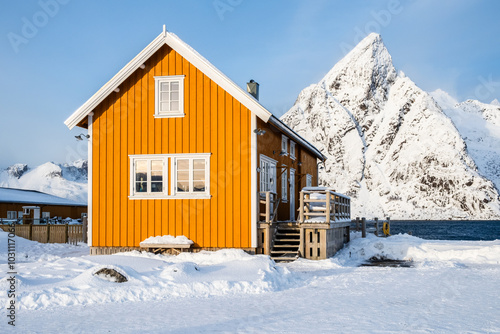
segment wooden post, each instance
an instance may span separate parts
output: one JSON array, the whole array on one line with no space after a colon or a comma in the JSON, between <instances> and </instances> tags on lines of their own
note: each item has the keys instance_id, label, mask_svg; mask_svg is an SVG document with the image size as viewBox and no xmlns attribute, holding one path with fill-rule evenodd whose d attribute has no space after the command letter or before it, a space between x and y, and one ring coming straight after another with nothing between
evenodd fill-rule
<instances>
[{"instance_id":1,"label":"wooden post","mask_svg":"<svg viewBox=\"0 0 500 334\"><path fill-rule=\"evenodd\" d=\"M362 238L366 238L366 221L365 217L362 217Z\"/></svg>"},{"instance_id":2,"label":"wooden post","mask_svg":"<svg viewBox=\"0 0 500 334\"><path fill-rule=\"evenodd\" d=\"M356 222L356 231L357 233L360 229L359 228L360 218L358 217L357 216L355 220Z\"/></svg>"},{"instance_id":3,"label":"wooden post","mask_svg":"<svg viewBox=\"0 0 500 334\"><path fill-rule=\"evenodd\" d=\"M330 209L331 201L331 195L329 190L326 190L326 223L329 224L330 222L330 217L331 207Z\"/></svg>"},{"instance_id":4,"label":"wooden post","mask_svg":"<svg viewBox=\"0 0 500 334\"><path fill-rule=\"evenodd\" d=\"M33 225L31 224L29 225L27 226L29 226L29 230L28 234L29 238L27 239L32 240L33 240L32 229Z\"/></svg>"},{"instance_id":5,"label":"wooden post","mask_svg":"<svg viewBox=\"0 0 500 334\"><path fill-rule=\"evenodd\" d=\"M47 224L47 236L46 243L49 243L50 241L50 226L51 225Z\"/></svg>"},{"instance_id":6,"label":"wooden post","mask_svg":"<svg viewBox=\"0 0 500 334\"><path fill-rule=\"evenodd\" d=\"M378 218L376 217L374 218L375 222L375 235L378 236L379 236L379 225Z\"/></svg>"},{"instance_id":7,"label":"wooden post","mask_svg":"<svg viewBox=\"0 0 500 334\"><path fill-rule=\"evenodd\" d=\"M271 195L269 191L267 191L266 194L266 223L269 223L270 221L270 203L271 203L270 199L270 195Z\"/></svg>"},{"instance_id":8,"label":"wooden post","mask_svg":"<svg viewBox=\"0 0 500 334\"><path fill-rule=\"evenodd\" d=\"M266 255L270 255L270 248L271 244L270 239L271 238L270 234L270 226L268 225L266 225L265 230L264 251L265 256Z\"/></svg>"},{"instance_id":9,"label":"wooden post","mask_svg":"<svg viewBox=\"0 0 500 334\"><path fill-rule=\"evenodd\" d=\"M82 235L82 239L84 243L87 243L87 223L88 225L87 217L83 217ZM260 220L260 217L259 218Z\"/></svg>"},{"instance_id":10,"label":"wooden post","mask_svg":"<svg viewBox=\"0 0 500 334\"><path fill-rule=\"evenodd\" d=\"M69 225L67 224L65 224L65 243L68 243L69 239Z\"/></svg>"},{"instance_id":11,"label":"wooden post","mask_svg":"<svg viewBox=\"0 0 500 334\"><path fill-rule=\"evenodd\" d=\"M304 193L301 191L300 190L299 197L300 195L299 202L300 200L299 209L299 222L302 223L304 222Z\"/></svg>"}]
</instances>

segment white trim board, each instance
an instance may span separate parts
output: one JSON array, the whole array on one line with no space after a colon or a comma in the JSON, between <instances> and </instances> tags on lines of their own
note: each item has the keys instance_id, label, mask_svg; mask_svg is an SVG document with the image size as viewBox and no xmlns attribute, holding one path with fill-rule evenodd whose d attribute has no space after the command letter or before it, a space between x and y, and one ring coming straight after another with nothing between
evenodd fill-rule
<instances>
[{"instance_id":1,"label":"white trim board","mask_svg":"<svg viewBox=\"0 0 500 334\"><path fill-rule=\"evenodd\" d=\"M89 137L88 142L88 190L87 223L87 227L88 231L87 240L88 246L91 247L92 245L92 208L93 210L92 201L92 197L93 189L92 185L93 179L93 149L92 145L93 141L93 112L88 114L88 133Z\"/></svg>"}]
</instances>

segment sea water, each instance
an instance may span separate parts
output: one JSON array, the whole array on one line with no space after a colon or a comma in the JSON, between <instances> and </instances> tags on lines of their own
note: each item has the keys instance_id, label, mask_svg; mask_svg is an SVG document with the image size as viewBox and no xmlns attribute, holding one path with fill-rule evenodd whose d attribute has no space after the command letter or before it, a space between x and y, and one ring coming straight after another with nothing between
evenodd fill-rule
<instances>
[{"instance_id":1,"label":"sea water","mask_svg":"<svg viewBox=\"0 0 500 334\"><path fill-rule=\"evenodd\" d=\"M500 239L500 221L495 221L391 221L390 232L392 235L400 233L407 233L420 238L436 240L493 240Z\"/></svg>"}]
</instances>

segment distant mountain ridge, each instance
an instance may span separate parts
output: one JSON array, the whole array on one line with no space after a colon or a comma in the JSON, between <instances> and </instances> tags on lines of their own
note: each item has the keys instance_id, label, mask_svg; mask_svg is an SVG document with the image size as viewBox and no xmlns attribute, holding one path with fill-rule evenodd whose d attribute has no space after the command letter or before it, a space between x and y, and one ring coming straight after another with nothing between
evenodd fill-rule
<instances>
[{"instance_id":1,"label":"distant mountain ridge","mask_svg":"<svg viewBox=\"0 0 500 334\"><path fill-rule=\"evenodd\" d=\"M396 71L389 53L378 34L370 34L331 69L319 83L305 88L299 95L293 107L281 118L285 123L320 149L328 158L325 169L320 171L321 184L330 186L353 197L353 216L380 217L390 216L401 219L491 219L500 217L500 203L498 189L489 177L495 174L494 166L489 174L484 167L495 161L494 157L487 163L476 163L477 156L469 152L471 144L458 130L457 118L449 117L452 112L445 113L440 105L448 98L442 94L442 101L438 101L415 85L404 73ZM498 115L495 110L479 103L466 101L458 107L462 114L474 112L495 125Z\"/></svg>"},{"instance_id":2,"label":"distant mountain ridge","mask_svg":"<svg viewBox=\"0 0 500 334\"><path fill-rule=\"evenodd\" d=\"M25 164L15 164L0 172L0 187L14 188L35 190L72 200L81 203L87 203L88 183L88 161L81 159L68 164L57 164L52 162L48 162L32 169Z\"/></svg>"}]
</instances>

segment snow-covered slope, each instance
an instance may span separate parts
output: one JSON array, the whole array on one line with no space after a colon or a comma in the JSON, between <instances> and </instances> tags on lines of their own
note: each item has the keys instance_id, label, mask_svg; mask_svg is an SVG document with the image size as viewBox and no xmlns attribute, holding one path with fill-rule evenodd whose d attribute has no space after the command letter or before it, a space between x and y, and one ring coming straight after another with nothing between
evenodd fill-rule
<instances>
[{"instance_id":1,"label":"snow-covered slope","mask_svg":"<svg viewBox=\"0 0 500 334\"><path fill-rule=\"evenodd\" d=\"M345 57L335 65L321 81L304 89L299 95L294 105L282 118L285 123L319 148L328 158L325 169L320 171L321 183L332 187L353 197L353 216L434 219L463 218L487 219L500 216L499 194L492 182L480 174L475 163L468 153L466 144L453 123L429 94L423 91L401 72L397 73L392 63L392 59L378 34L370 34Z\"/></svg>"},{"instance_id":2,"label":"snow-covered slope","mask_svg":"<svg viewBox=\"0 0 500 334\"><path fill-rule=\"evenodd\" d=\"M88 190L87 179L87 160L78 160L68 164L57 164L50 162L41 165L33 169L24 164L16 164L7 168L6 170L0 172L0 187L5 187L35 190L72 200L81 203L86 203Z\"/></svg>"},{"instance_id":3,"label":"snow-covered slope","mask_svg":"<svg viewBox=\"0 0 500 334\"><path fill-rule=\"evenodd\" d=\"M500 105L495 105L495 100L490 104L482 103L476 100L469 100L459 103L448 94L441 90L437 90L429 94L436 100L443 110L452 120L467 144L468 152L477 164L480 173L493 182L498 190L500 190Z\"/></svg>"}]
</instances>

